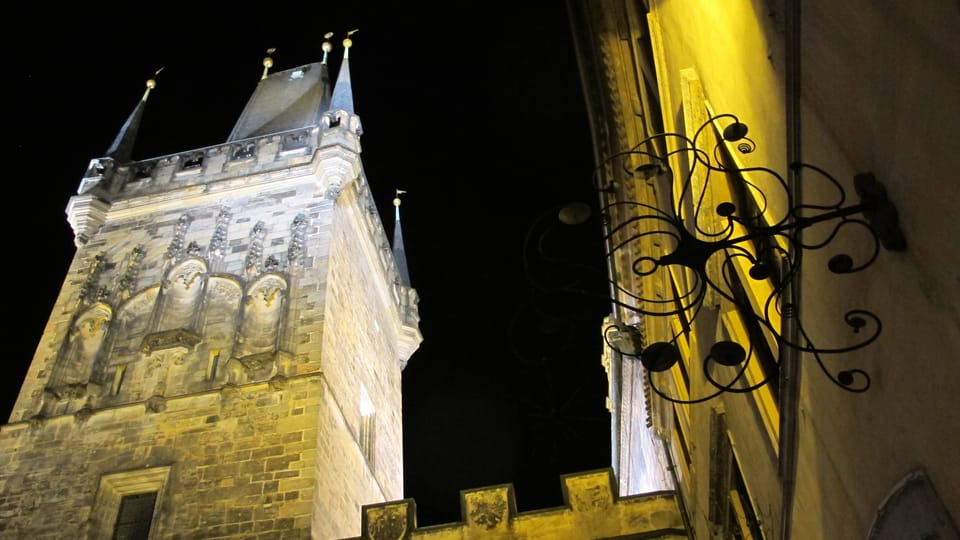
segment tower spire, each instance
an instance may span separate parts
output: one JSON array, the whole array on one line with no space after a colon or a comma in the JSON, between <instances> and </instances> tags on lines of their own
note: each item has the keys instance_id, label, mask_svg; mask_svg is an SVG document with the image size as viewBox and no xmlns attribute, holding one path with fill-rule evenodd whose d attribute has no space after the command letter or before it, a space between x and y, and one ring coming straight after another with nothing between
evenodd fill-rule
<instances>
[{"instance_id":1,"label":"tower spire","mask_svg":"<svg viewBox=\"0 0 960 540\"><path fill-rule=\"evenodd\" d=\"M152 89L156 86L155 78L164 68L162 67L155 72L154 77L146 81L146 89L141 99L137 104L118 134L104 155L118 162L126 162L131 160L132 156L132 152L143 114L146 102Z\"/></svg>"},{"instance_id":2,"label":"tower spire","mask_svg":"<svg viewBox=\"0 0 960 540\"><path fill-rule=\"evenodd\" d=\"M342 42L344 49L343 58L334 88L330 106L330 110L344 110L350 114L354 114L354 108L349 66L349 51L352 46L352 39L349 37L358 30L356 29L347 32L347 36Z\"/></svg>"},{"instance_id":3,"label":"tower spire","mask_svg":"<svg viewBox=\"0 0 960 540\"><path fill-rule=\"evenodd\" d=\"M402 285L409 288L411 285L407 264L403 242L400 218L400 206L401 202L400 195L407 192L400 189L396 189L396 194L393 203L395 207L395 221L393 239L393 246L392 246L394 258L397 265Z\"/></svg>"}]
</instances>

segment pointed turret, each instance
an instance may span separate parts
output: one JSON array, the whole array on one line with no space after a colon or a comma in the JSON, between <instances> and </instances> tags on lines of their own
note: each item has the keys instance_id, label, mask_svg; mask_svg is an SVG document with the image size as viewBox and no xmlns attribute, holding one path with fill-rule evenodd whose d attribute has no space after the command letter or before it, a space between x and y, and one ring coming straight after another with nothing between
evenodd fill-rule
<instances>
[{"instance_id":1,"label":"pointed turret","mask_svg":"<svg viewBox=\"0 0 960 540\"><path fill-rule=\"evenodd\" d=\"M146 83L146 89L141 99L137 104L122 127L120 131L106 152L104 157L108 157L119 163L129 162L132 158L132 152L143 114L145 108L145 104L151 91L156 85L155 79L151 78ZM155 73L154 78L163 69L163 67Z\"/></svg>"},{"instance_id":2,"label":"pointed turret","mask_svg":"<svg viewBox=\"0 0 960 540\"><path fill-rule=\"evenodd\" d=\"M347 33L347 37L342 42L344 49L343 57L338 74L333 93L329 109L332 111L343 110L352 115L354 114L354 107L349 65L349 52L352 45L352 39L349 37L358 30L352 30Z\"/></svg>"},{"instance_id":3,"label":"pointed turret","mask_svg":"<svg viewBox=\"0 0 960 540\"><path fill-rule=\"evenodd\" d=\"M395 221L393 237L392 253L398 273L400 304L402 325L400 332L400 355L401 367L405 368L410 357L422 341L423 337L419 329L419 296L416 289L412 287L408 269L403 240L400 217L400 195L407 192L398 188L393 203L395 207Z\"/></svg>"},{"instance_id":4,"label":"pointed turret","mask_svg":"<svg viewBox=\"0 0 960 540\"><path fill-rule=\"evenodd\" d=\"M392 249L402 286L410 287L411 283L408 270L402 234L400 216L400 203L401 205L400 195L407 192L403 190L397 189L393 203L395 207L395 220Z\"/></svg>"}]
</instances>

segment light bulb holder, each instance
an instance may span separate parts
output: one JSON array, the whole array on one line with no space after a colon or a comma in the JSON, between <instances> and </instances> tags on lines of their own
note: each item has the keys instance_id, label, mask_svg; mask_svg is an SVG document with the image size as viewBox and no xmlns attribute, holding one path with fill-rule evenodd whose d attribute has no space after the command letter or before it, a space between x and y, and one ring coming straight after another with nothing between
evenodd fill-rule
<instances>
[{"instance_id":1,"label":"light bulb holder","mask_svg":"<svg viewBox=\"0 0 960 540\"><path fill-rule=\"evenodd\" d=\"M711 117L690 137L676 133L658 134L608 158L596 170L593 186L616 186L617 178L598 181L600 171L620 171L638 180L659 176L662 190L667 185L663 176L669 174L674 184L669 186L670 209L637 201L624 201L604 188L603 219L608 226L604 240L609 263L626 253L632 258L629 269L637 279L673 273L692 276L686 288L666 297L626 289L630 279L611 280L615 292L611 302L636 317L682 317L688 329L703 309L706 298L729 302L756 330L748 344L723 339L712 346L702 365L705 378L713 387L706 395L681 398L658 387L652 374L670 369L681 360L677 341L684 331L645 347L636 358L646 367L650 389L668 400L687 404L708 400L724 392L750 392L766 384L771 377L747 383L747 364L757 360L758 348L754 342L763 339L763 333L774 336L777 345L812 354L829 380L846 391L863 392L870 388L870 375L856 368L831 373L822 357L857 350L875 341L881 332L881 321L874 313L858 308L843 315L852 342L837 347L815 347L786 296L801 269L802 253L829 247L841 231L858 230L867 232L869 256L858 261L844 252L831 257L826 267L835 274L851 274L864 270L876 260L881 246L892 251L905 251L907 243L899 225L896 209L881 183L870 173L858 173L852 181L860 203L845 206L846 193L839 181L817 166L798 162L790 165L793 173L813 172L835 190L835 203L824 205L804 204L795 200L787 181L774 170L762 167L738 168L728 156L732 151L753 152L757 144L746 137L748 126L731 113ZM774 286L768 296L752 303L744 291L746 280L771 280ZM764 186L782 190L778 200L787 202L774 217L767 203L771 198L755 179L761 174L769 177ZM816 243L805 243L800 232L815 226L827 229L826 239ZM685 157L689 168L679 177L669 165L667 156ZM797 331L793 342L774 321L788 319ZM716 201L707 208L708 193L731 193L731 200ZM717 175L728 184L729 191L710 191ZM676 148L663 155L649 149L665 146L669 138ZM704 149L707 132L715 134L712 154ZM623 353L621 340L607 340L607 344Z\"/></svg>"}]
</instances>

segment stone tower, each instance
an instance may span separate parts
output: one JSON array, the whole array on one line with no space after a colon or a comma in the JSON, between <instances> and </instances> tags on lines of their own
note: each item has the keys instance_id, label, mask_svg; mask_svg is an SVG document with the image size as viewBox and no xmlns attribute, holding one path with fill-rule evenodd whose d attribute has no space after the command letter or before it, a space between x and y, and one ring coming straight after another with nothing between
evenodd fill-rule
<instances>
[{"instance_id":1,"label":"stone tower","mask_svg":"<svg viewBox=\"0 0 960 540\"><path fill-rule=\"evenodd\" d=\"M407 275L399 226L399 199L392 247L380 221L360 159L361 123L353 108L347 38L335 85L331 85L327 62L332 46L325 42L323 61L271 74L272 59L265 58L263 76L225 143L152 159L132 160L132 147L153 81L105 155L92 161L66 211L78 247L8 422L0 428L0 538L342 538L359 534L361 505L402 499L401 371L421 341L416 294Z\"/></svg>"}]
</instances>

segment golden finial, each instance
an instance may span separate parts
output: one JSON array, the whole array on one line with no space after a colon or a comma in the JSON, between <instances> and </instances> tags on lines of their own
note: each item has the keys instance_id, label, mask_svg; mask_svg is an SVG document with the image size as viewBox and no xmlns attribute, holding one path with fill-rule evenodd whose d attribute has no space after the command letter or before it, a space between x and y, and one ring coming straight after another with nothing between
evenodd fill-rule
<instances>
[{"instance_id":1,"label":"golden finial","mask_svg":"<svg viewBox=\"0 0 960 540\"><path fill-rule=\"evenodd\" d=\"M156 83L155 79L158 74L165 68L161 66L154 74L154 76L146 81L146 89L142 97L142 101L146 101L148 97L151 90L156 87Z\"/></svg>"},{"instance_id":2,"label":"golden finial","mask_svg":"<svg viewBox=\"0 0 960 540\"><path fill-rule=\"evenodd\" d=\"M266 79L268 75L269 70L273 65L273 60L271 56L276 50L276 48L270 48L266 50L267 56L263 60L263 65L264 69L262 75L261 80Z\"/></svg>"},{"instance_id":3,"label":"golden finial","mask_svg":"<svg viewBox=\"0 0 960 540\"><path fill-rule=\"evenodd\" d=\"M349 37L356 33L359 28L355 28L347 33L347 37L343 38L343 48L349 50L353 45L353 40ZM346 51L343 52L346 54Z\"/></svg>"},{"instance_id":4,"label":"golden finial","mask_svg":"<svg viewBox=\"0 0 960 540\"><path fill-rule=\"evenodd\" d=\"M323 58L321 63L327 63L328 55L332 50L333 46L329 39L334 36L334 32L328 32L324 34L324 40L322 44Z\"/></svg>"},{"instance_id":5,"label":"golden finial","mask_svg":"<svg viewBox=\"0 0 960 540\"><path fill-rule=\"evenodd\" d=\"M401 200L399 196L406 193L406 191L401 189L396 189L396 195L393 201L394 206L399 207L401 203Z\"/></svg>"}]
</instances>

